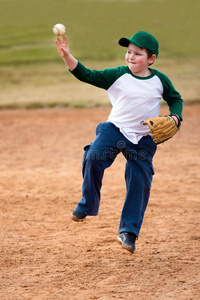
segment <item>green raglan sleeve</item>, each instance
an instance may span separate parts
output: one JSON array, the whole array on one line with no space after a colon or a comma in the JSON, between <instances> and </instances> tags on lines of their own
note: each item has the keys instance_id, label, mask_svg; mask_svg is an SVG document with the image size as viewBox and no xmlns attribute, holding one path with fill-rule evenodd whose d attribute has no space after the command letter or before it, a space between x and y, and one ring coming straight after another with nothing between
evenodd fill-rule
<instances>
[{"instance_id":1,"label":"green raglan sleeve","mask_svg":"<svg viewBox=\"0 0 200 300\"><path fill-rule=\"evenodd\" d=\"M157 74L159 77L162 83L163 87L163 99L167 102L171 114L176 114L180 116L181 120L182 120L183 101L180 94L179 93L174 87L172 83L168 77L164 74L157 71L158 72Z\"/></svg>"},{"instance_id":2,"label":"green raglan sleeve","mask_svg":"<svg viewBox=\"0 0 200 300\"><path fill-rule=\"evenodd\" d=\"M106 90L111 86L116 79L118 75L119 71L118 72L119 66L118 68L114 68L106 69L101 71L95 70L91 70L82 65L79 61L75 69L71 71L69 70L77 79L84 82Z\"/></svg>"}]
</instances>

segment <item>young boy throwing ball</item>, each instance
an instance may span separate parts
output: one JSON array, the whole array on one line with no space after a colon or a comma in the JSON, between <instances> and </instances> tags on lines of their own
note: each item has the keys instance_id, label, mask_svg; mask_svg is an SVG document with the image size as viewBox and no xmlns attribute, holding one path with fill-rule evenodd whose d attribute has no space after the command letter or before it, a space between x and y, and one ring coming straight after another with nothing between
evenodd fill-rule
<instances>
[{"instance_id":1,"label":"young boy throwing ball","mask_svg":"<svg viewBox=\"0 0 200 300\"><path fill-rule=\"evenodd\" d=\"M172 134L163 140L166 140L174 135L180 125L182 118L182 100L180 94L176 91L168 77L162 73L149 67L154 63L158 55L159 49L158 41L150 34L144 31L139 31L130 38L120 38L119 45L127 48L125 59L127 65L115 68L107 69L100 71L87 69L71 55L66 37L62 39L57 38L56 43L58 51L71 72L77 79L103 89L107 90L112 105L112 109L107 121L99 124L96 129L96 138L92 143L84 147L83 168L83 175L82 198L73 212L71 216L72 220L80 222L85 220L87 215L94 216L98 214L100 202L100 192L104 170L112 164L119 153L123 154L126 160L126 165L125 176L127 193L121 215L118 240L123 247L132 253L135 249L135 241L138 237L149 198L152 179L154 172L152 161L159 141L154 142L154 132L149 127L154 124L154 116L159 118L160 102L162 98L168 103L170 114L165 120L172 122L175 129Z\"/></svg>"}]
</instances>

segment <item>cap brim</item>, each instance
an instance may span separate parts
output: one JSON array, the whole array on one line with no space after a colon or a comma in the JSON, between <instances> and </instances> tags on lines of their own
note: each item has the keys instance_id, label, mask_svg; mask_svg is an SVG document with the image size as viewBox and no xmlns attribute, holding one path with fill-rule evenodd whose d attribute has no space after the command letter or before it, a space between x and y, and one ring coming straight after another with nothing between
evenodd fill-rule
<instances>
[{"instance_id":1,"label":"cap brim","mask_svg":"<svg viewBox=\"0 0 200 300\"><path fill-rule=\"evenodd\" d=\"M119 45L123 46L124 47L128 47L130 43L131 43L141 48L144 48L141 44L137 42L127 38L124 37L122 38L118 41Z\"/></svg>"},{"instance_id":2,"label":"cap brim","mask_svg":"<svg viewBox=\"0 0 200 300\"><path fill-rule=\"evenodd\" d=\"M123 46L124 47L128 47L128 46L130 42L130 40L124 37L122 38L118 41L119 45Z\"/></svg>"}]
</instances>

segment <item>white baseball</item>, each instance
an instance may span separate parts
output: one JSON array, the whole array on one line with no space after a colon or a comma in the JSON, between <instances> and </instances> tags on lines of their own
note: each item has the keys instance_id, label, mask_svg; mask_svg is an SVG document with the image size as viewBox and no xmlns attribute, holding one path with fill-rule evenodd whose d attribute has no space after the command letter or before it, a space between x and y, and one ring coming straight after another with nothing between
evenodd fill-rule
<instances>
[{"instance_id":1,"label":"white baseball","mask_svg":"<svg viewBox=\"0 0 200 300\"><path fill-rule=\"evenodd\" d=\"M57 36L63 36L64 35L66 30L64 25L62 24L56 24L53 28L53 33Z\"/></svg>"}]
</instances>

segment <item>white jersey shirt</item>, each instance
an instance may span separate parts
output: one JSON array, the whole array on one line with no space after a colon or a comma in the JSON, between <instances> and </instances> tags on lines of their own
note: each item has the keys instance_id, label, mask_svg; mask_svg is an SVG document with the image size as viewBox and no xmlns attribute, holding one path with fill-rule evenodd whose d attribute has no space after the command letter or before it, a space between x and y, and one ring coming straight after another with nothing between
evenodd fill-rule
<instances>
[{"instance_id":1,"label":"white jersey shirt","mask_svg":"<svg viewBox=\"0 0 200 300\"><path fill-rule=\"evenodd\" d=\"M148 126L144 126L141 122L149 118L154 117L159 115L160 107L160 102L162 98L167 101L171 113L178 114L182 118L181 114L182 110L182 100L180 94L175 89L167 76L154 69L150 69L152 74L147 77L140 77L133 75L129 68L127 66L123 66L116 68L106 69L101 71L86 69L79 61L77 66L71 73L81 81L88 83L107 90L112 106L111 114L108 117L108 121L113 123L117 127L118 127L123 135L134 144L137 144L142 137L150 134Z\"/></svg>"}]
</instances>

